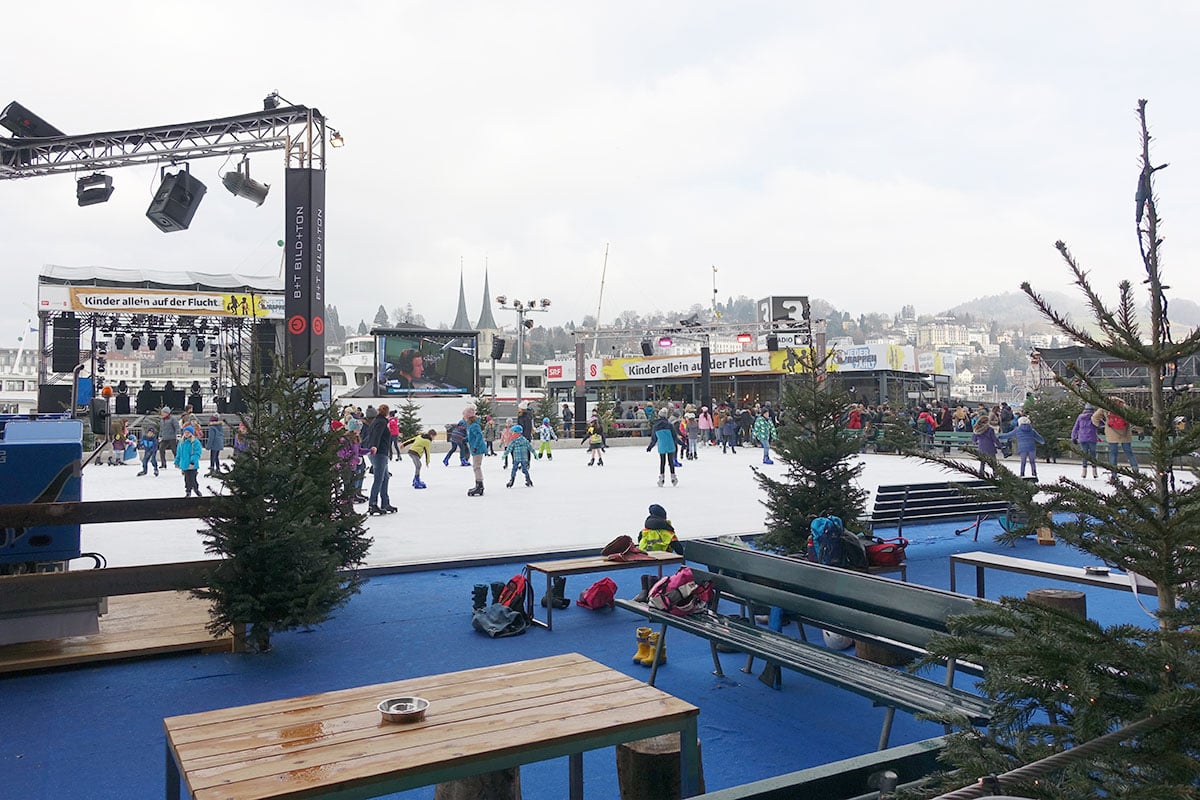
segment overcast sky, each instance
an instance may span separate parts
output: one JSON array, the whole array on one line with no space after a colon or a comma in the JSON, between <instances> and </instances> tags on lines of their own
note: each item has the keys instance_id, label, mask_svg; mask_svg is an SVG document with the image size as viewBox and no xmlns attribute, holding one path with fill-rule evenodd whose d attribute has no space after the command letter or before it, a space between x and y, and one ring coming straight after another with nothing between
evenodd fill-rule
<instances>
[{"instance_id":1,"label":"overcast sky","mask_svg":"<svg viewBox=\"0 0 1200 800\"><path fill-rule=\"evenodd\" d=\"M410 303L432 325L454 319L461 259L472 321L479 314L486 259L493 293L554 301L538 324L561 324L597 312L606 243L609 251L600 317L711 304L715 264L717 297L808 294L847 310L896 312L905 302L928 314L972 298L1016 289L1024 279L1047 291L1066 291L1070 281L1052 244L1063 238L1111 297L1120 278L1142 279L1134 228L1138 98L1147 97L1157 160L1171 162L1156 182L1166 238L1165 272L1175 295L1200 301L1200 130L1195 87L1200 6L1183 2L1002 3L618 2L128 2L114 7L64 0L7 21L1 104L16 99L67 133L102 132L255 112L268 92L320 109L345 136L346 147L328 152L328 296L346 324ZM143 215L159 180L157 166L115 170L116 192L107 204L78 208L72 175L0 182L0 241L3 245L0 342L11 345L33 308L42 264L278 274L283 217L282 152L252 156L252 177L275 185L262 208L234 197L221 186L222 159L197 160L190 168L209 188L189 230L163 235Z\"/></svg>"}]
</instances>

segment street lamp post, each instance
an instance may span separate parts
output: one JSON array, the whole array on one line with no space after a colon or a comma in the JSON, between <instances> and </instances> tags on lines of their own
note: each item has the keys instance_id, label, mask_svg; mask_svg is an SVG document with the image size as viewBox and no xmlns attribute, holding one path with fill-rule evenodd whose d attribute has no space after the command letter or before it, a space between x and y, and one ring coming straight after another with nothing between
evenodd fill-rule
<instances>
[{"instance_id":1,"label":"street lamp post","mask_svg":"<svg viewBox=\"0 0 1200 800\"><path fill-rule=\"evenodd\" d=\"M522 370L524 354L524 333L527 328L532 328L534 324L532 319L526 319L526 314L530 312L547 312L551 304L549 299L523 301L515 298L510 302L506 296L501 295L496 298L498 305L503 309L514 311L518 316L518 328L516 362L516 373L517 387L516 400L519 407L522 400L523 384Z\"/></svg>"}]
</instances>

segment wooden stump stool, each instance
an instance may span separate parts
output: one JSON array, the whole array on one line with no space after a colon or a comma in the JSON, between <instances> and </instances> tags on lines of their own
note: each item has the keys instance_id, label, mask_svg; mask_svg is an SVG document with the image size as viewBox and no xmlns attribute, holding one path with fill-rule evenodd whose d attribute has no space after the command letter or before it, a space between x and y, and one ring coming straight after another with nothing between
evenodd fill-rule
<instances>
[{"instance_id":1,"label":"wooden stump stool","mask_svg":"<svg viewBox=\"0 0 1200 800\"><path fill-rule=\"evenodd\" d=\"M438 784L435 790L434 800L522 800L519 766Z\"/></svg>"},{"instance_id":2,"label":"wooden stump stool","mask_svg":"<svg viewBox=\"0 0 1200 800\"><path fill-rule=\"evenodd\" d=\"M1027 601L1039 604L1048 607L1063 610L1084 618L1087 618L1086 603L1086 595L1083 591L1051 588L1030 590L1025 597Z\"/></svg>"},{"instance_id":3,"label":"wooden stump stool","mask_svg":"<svg viewBox=\"0 0 1200 800\"><path fill-rule=\"evenodd\" d=\"M624 800L676 800L681 797L680 754L680 734L670 733L658 736L621 744L616 747L616 757L620 797ZM699 766L699 792L705 792L702 757Z\"/></svg>"},{"instance_id":4,"label":"wooden stump stool","mask_svg":"<svg viewBox=\"0 0 1200 800\"><path fill-rule=\"evenodd\" d=\"M916 656L903 650L868 640L855 640L854 642L855 648L855 656L864 660L887 666L902 666L911 663Z\"/></svg>"}]
</instances>

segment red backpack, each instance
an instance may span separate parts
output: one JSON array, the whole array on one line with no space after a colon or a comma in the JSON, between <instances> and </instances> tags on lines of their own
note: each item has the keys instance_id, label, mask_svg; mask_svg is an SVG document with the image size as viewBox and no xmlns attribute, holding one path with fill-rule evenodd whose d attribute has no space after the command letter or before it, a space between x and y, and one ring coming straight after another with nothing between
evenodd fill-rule
<instances>
[{"instance_id":1,"label":"red backpack","mask_svg":"<svg viewBox=\"0 0 1200 800\"><path fill-rule=\"evenodd\" d=\"M602 608L611 608L615 606L615 598L617 586L611 578L606 577L597 581L582 593L576 602L579 606L594 610Z\"/></svg>"},{"instance_id":2,"label":"red backpack","mask_svg":"<svg viewBox=\"0 0 1200 800\"><path fill-rule=\"evenodd\" d=\"M526 573L518 573L509 580L501 591L497 602L525 616L526 620L533 619L533 591Z\"/></svg>"}]
</instances>

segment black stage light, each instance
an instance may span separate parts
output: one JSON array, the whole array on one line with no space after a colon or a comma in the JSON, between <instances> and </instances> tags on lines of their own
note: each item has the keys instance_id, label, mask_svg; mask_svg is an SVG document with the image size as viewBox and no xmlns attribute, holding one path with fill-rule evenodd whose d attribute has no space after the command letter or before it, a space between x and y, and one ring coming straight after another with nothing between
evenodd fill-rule
<instances>
[{"instance_id":1,"label":"black stage light","mask_svg":"<svg viewBox=\"0 0 1200 800\"><path fill-rule=\"evenodd\" d=\"M262 205L266 198L270 187L250 178L248 158L244 158L239 164L236 171L226 172L221 179L223 184L233 195L250 200L258 206Z\"/></svg>"},{"instance_id":2,"label":"black stage light","mask_svg":"<svg viewBox=\"0 0 1200 800\"><path fill-rule=\"evenodd\" d=\"M114 345L116 349L121 350L125 347L125 333L116 333L114 336Z\"/></svg>"},{"instance_id":3,"label":"black stage light","mask_svg":"<svg viewBox=\"0 0 1200 800\"><path fill-rule=\"evenodd\" d=\"M174 348L174 338L172 334L167 334L164 336L163 345L165 350L170 351Z\"/></svg>"},{"instance_id":4,"label":"black stage light","mask_svg":"<svg viewBox=\"0 0 1200 800\"><path fill-rule=\"evenodd\" d=\"M186 352L190 350L191 342L191 335L185 334L180 336L180 346L182 350Z\"/></svg>"},{"instance_id":5,"label":"black stage light","mask_svg":"<svg viewBox=\"0 0 1200 800\"><path fill-rule=\"evenodd\" d=\"M140 349L141 343L141 339L140 334L136 333L132 333L130 340L130 345L132 350L136 351Z\"/></svg>"},{"instance_id":6,"label":"black stage light","mask_svg":"<svg viewBox=\"0 0 1200 800\"><path fill-rule=\"evenodd\" d=\"M643 339L641 343L641 348L643 355L648 356L653 355L653 345L649 339Z\"/></svg>"},{"instance_id":7,"label":"black stage light","mask_svg":"<svg viewBox=\"0 0 1200 800\"><path fill-rule=\"evenodd\" d=\"M196 351L202 353L203 353L206 347L206 340L204 336L196 336Z\"/></svg>"},{"instance_id":8,"label":"black stage light","mask_svg":"<svg viewBox=\"0 0 1200 800\"><path fill-rule=\"evenodd\" d=\"M77 202L80 207L107 202L114 191L112 177L103 174L97 173L77 180Z\"/></svg>"},{"instance_id":9,"label":"black stage light","mask_svg":"<svg viewBox=\"0 0 1200 800\"><path fill-rule=\"evenodd\" d=\"M147 337L147 347L152 351L157 350L158 340L157 334L153 333L149 333Z\"/></svg>"},{"instance_id":10,"label":"black stage light","mask_svg":"<svg viewBox=\"0 0 1200 800\"><path fill-rule=\"evenodd\" d=\"M30 138L39 137L47 138L52 137L62 137L66 134L39 117L14 100L8 104L0 113L0 125L8 129L17 137L26 137Z\"/></svg>"}]
</instances>

